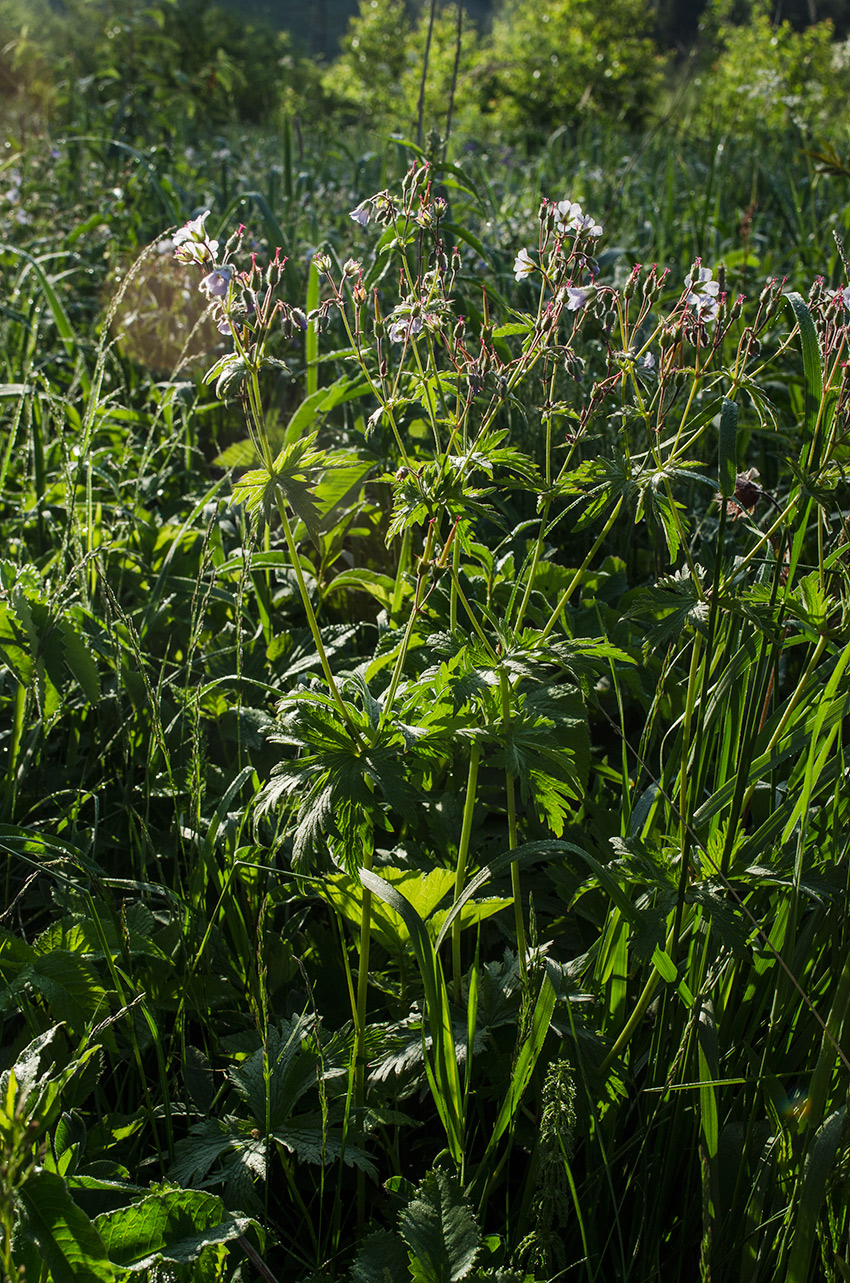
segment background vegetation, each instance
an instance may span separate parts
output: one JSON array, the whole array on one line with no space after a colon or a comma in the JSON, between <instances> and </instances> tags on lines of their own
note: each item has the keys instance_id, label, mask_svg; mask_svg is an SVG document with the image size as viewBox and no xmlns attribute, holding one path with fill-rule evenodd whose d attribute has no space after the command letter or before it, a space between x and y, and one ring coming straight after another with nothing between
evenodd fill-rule
<instances>
[{"instance_id":1,"label":"background vegetation","mask_svg":"<svg viewBox=\"0 0 850 1283\"><path fill-rule=\"evenodd\" d=\"M848 700L848 182L846 13L708 4L691 27L683 5L522 0L470 10L383 0L318 11L314 30L276 30L207 4L2 0L0 215L0 526L0 829L5 888L0 916L0 1273L36 1280L296 1280L841 1279L848 1277Z\"/></svg>"}]
</instances>

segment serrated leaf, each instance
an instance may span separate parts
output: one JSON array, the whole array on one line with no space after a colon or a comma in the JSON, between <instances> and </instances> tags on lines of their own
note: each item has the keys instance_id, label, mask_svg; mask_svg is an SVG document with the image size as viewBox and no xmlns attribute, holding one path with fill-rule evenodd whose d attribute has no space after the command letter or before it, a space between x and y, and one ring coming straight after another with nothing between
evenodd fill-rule
<instances>
[{"instance_id":1,"label":"serrated leaf","mask_svg":"<svg viewBox=\"0 0 850 1283\"><path fill-rule=\"evenodd\" d=\"M399 1230L410 1250L410 1274L416 1283L453 1283L464 1278L472 1268L479 1249L480 1233L472 1208L464 1196L457 1181L441 1170L435 1169L428 1173L421 1183L415 1197L399 1216Z\"/></svg>"},{"instance_id":2,"label":"serrated leaf","mask_svg":"<svg viewBox=\"0 0 850 1283\"><path fill-rule=\"evenodd\" d=\"M351 1283L398 1283L409 1276L408 1265L408 1256L403 1244L397 1235L388 1231L378 1231L366 1236L360 1244L350 1275Z\"/></svg>"},{"instance_id":3,"label":"serrated leaf","mask_svg":"<svg viewBox=\"0 0 850 1283\"><path fill-rule=\"evenodd\" d=\"M112 1261L126 1270L136 1272L149 1269L159 1261L187 1264L196 1259L207 1246L228 1241L247 1232L255 1223L248 1217L229 1214L220 1198L202 1191L184 1190L159 1191L127 1207L97 1216L95 1223Z\"/></svg>"}]
</instances>

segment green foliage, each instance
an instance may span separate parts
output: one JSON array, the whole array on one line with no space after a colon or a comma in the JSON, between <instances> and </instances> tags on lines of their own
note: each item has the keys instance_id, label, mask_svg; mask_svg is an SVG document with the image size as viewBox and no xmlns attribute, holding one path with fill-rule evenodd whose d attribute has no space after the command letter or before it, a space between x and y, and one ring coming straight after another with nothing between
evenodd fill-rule
<instances>
[{"instance_id":1,"label":"green foliage","mask_svg":"<svg viewBox=\"0 0 850 1283\"><path fill-rule=\"evenodd\" d=\"M723 22L718 29L719 48L713 55L711 67L702 71L694 81L692 117L696 129L764 138L766 132L780 132L793 126L805 135L827 135L850 86L841 45L834 44L832 23L823 21L798 32L786 21L775 24L769 14L755 10L746 23Z\"/></svg>"},{"instance_id":2,"label":"green foliage","mask_svg":"<svg viewBox=\"0 0 850 1283\"><path fill-rule=\"evenodd\" d=\"M601 8L590 0L559 0L542 10L528 0L507 0L493 22L492 34L476 71L480 106L498 127L522 137L537 137L542 129L550 132L561 126L570 127L595 114L636 124L653 104L659 89L662 66L651 37L652 15L644 0L618 0Z\"/></svg>"},{"instance_id":3,"label":"green foliage","mask_svg":"<svg viewBox=\"0 0 850 1283\"><path fill-rule=\"evenodd\" d=\"M210 134L194 62L174 100L177 6L163 22L130 10L115 48L135 42L146 85L120 115L103 32L91 32L92 82L56 81L74 138L12 132L2 172L0 452L0 835L5 883L0 935L3 1271L35 1278L297 1278L548 1279L577 1266L593 1278L829 1279L847 1256L846 1162L848 617L846 304L841 153L822 174L771 123L757 152L667 130L640 143L609 123L622 104L595 96L533 162L443 144L378 146L287 118L278 135ZM424 123L445 115L455 14L437 11ZM410 61L391 98L416 124L420 79ZM473 67L462 60L454 113L475 113ZM221 123L239 113L237 80L209 109Z\"/></svg>"}]
</instances>

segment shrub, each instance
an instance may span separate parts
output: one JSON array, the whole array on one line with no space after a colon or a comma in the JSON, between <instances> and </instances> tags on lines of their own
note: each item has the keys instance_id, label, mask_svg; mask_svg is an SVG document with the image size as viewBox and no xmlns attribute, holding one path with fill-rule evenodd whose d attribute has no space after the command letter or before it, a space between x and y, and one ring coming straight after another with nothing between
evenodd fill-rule
<instances>
[{"instance_id":1,"label":"shrub","mask_svg":"<svg viewBox=\"0 0 850 1283\"><path fill-rule=\"evenodd\" d=\"M478 68L481 107L501 129L529 136L597 114L637 124L644 117L660 86L662 61L650 36L651 22L647 0L616 0L602 7L590 0L556 0L542 8L532 0L504 0Z\"/></svg>"},{"instance_id":2,"label":"shrub","mask_svg":"<svg viewBox=\"0 0 850 1283\"><path fill-rule=\"evenodd\" d=\"M788 21L774 26L765 12L756 11L741 25L721 21L717 35L720 51L710 70L694 82L698 91L691 119L701 132L719 129L740 134L753 134L763 137L766 132L777 133L792 125L804 131L828 131L835 121L842 120L850 79L850 69L841 58L842 46L834 45L832 22L823 21L796 32Z\"/></svg>"}]
</instances>

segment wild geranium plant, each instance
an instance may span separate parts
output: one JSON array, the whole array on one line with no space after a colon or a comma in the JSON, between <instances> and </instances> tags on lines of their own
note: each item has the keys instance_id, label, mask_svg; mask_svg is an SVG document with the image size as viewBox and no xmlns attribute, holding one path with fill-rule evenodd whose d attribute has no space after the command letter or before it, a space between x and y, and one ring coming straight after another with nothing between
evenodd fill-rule
<instances>
[{"instance_id":1,"label":"wild geranium plant","mask_svg":"<svg viewBox=\"0 0 850 1283\"><path fill-rule=\"evenodd\" d=\"M380 191L350 210L357 237L372 244L343 263L326 248L311 259L317 289L306 313L288 300L285 260L242 263L242 227L220 248L197 217L176 238L176 258L195 271L229 349L208 374L222 396L238 388L259 467L236 480L233 497L282 533L322 675L282 696L275 736L282 757L259 795L256 814L281 818L287 858L345 924L357 924L357 977L343 954L352 1014L350 1119L366 1126L370 944L414 954L421 981L422 1063L455 1168L466 1189L485 1202L501 1170L499 1156L560 1003L559 1035L581 1047L565 978L537 934L535 910L523 887L523 864L545 856L573 861L574 904L595 887L610 897L596 946L576 965L590 987L617 989L595 1069L608 1082L629 1064L631 1044L658 994L684 1008L683 1050L725 952L720 924L737 912L764 939L739 890L764 773L794 758L796 712L810 706L813 676L832 648L831 699L838 699L846 659L835 659L833 609L824 594L841 552L827 497L846 438L845 295L816 288L810 305L771 279L752 302L729 290L724 266L695 260L678 286L664 269L636 265L619 285L597 254L603 227L572 198L541 201L536 245L514 247L502 263L471 265L435 170L417 161L396 192ZM508 871L520 1003L514 1075L487 1145L472 1153L469 1113L481 970L467 930L504 906L506 897L481 899L483 886ZM273 452L263 402L262 372L303 332L330 335L336 360L347 365L322 404L353 395L364 401L361 435L337 449L330 431L298 430ZM383 530L389 568L355 563L320 585L321 549L336 510L322 499L333 472L377 459L369 484L389 496ZM773 431L777 413L764 391L766 373L799 335L804 363L803 446L779 495L754 483L738 413ZM591 758L589 729L600 718L612 728L622 761L612 852L603 859L583 830L593 819L591 774L609 779L609 759ZM332 645L322 603L344 590L370 593L377 608L378 646L364 658ZM643 583L619 614L603 610L599 587L622 566L630 529L640 522L651 532ZM765 836L802 849L800 804L788 802L798 776L786 767ZM647 672L658 685L646 724L628 729L626 708ZM627 998L628 963L635 951L647 960L641 991ZM822 764L834 733L818 721L811 751ZM782 657L791 644L809 648L802 669ZM813 546L807 531L816 505L821 535ZM818 788L816 770L805 785L810 800ZM475 843L487 814L491 837ZM717 1072L700 1061L700 1081Z\"/></svg>"}]
</instances>

